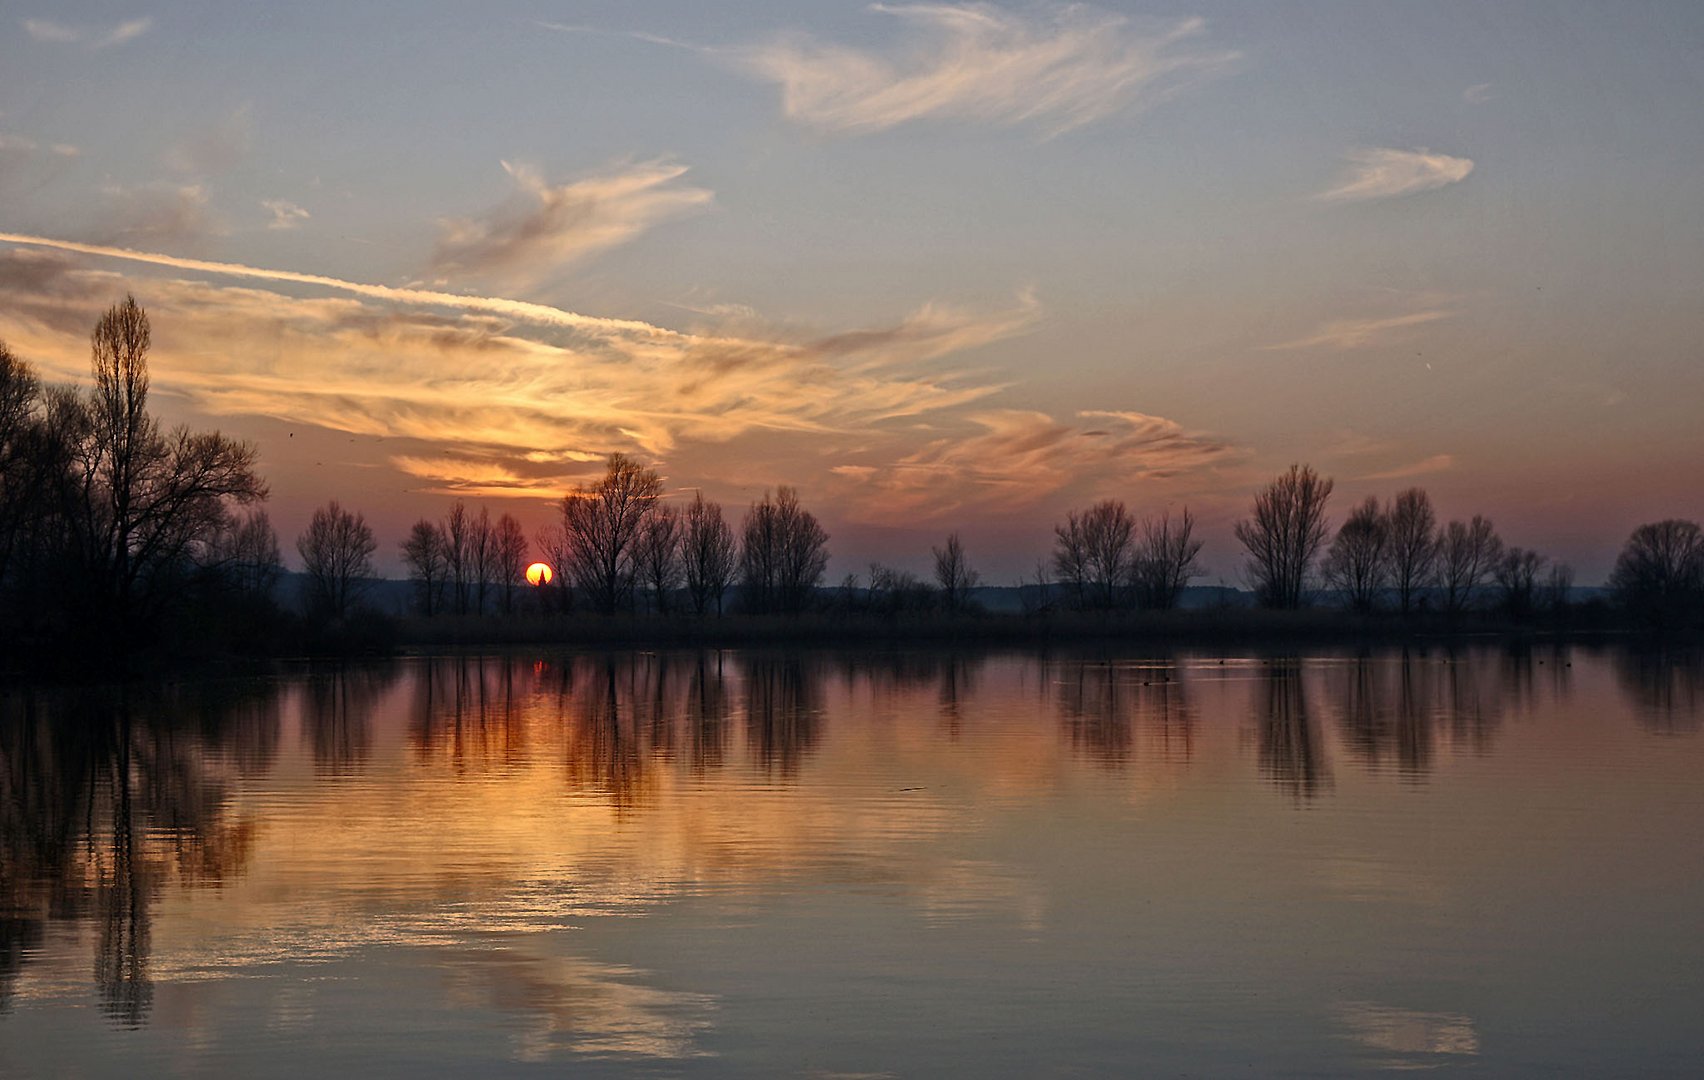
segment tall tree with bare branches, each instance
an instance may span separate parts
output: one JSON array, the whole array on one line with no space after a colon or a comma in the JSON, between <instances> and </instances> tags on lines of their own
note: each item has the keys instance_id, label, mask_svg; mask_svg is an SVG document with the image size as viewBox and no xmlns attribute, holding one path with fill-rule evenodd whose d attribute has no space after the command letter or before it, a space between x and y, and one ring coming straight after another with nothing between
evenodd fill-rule
<instances>
[{"instance_id":1,"label":"tall tree with bare branches","mask_svg":"<svg viewBox=\"0 0 1704 1080\"><path fill-rule=\"evenodd\" d=\"M1351 610L1366 613L1373 610L1387 583L1389 567L1389 518L1381 508L1377 497L1370 495L1350 513L1338 530L1322 564L1322 571L1328 585L1342 593Z\"/></svg>"},{"instance_id":2,"label":"tall tree with bare branches","mask_svg":"<svg viewBox=\"0 0 1704 1080\"><path fill-rule=\"evenodd\" d=\"M1189 581L1201 574L1199 555L1204 543L1193 536L1194 520L1186 506L1175 520L1167 511L1157 519L1149 518L1142 523L1134 569L1139 601L1143 606L1158 610L1170 610L1177 606Z\"/></svg>"},{"instance_id":3,"label":"tall tree with bare branches","mask_svg":"<svg viewBox=\"0 0 1704 1080\"><path fill-rule=\"evenodd\" d=\"M1428 494L1422 488L1414 487L1398 493L1387 514L1389 559L1391 582L1397 594L1399 610L1405 615L1411 612L1420 592L1435 582L1438 557L1438 543L1436 517Z\"/></svg>"},{"instance_id":4,"label":"tall tree with bare branches","mask_svg":"<svg viewBox=\"0 0 1704 1080\"><path fill-rule=\"evenodd\" d=\"M620 453L608 457L605 476L593 484L579 486L561 501L563 528L568 547L568 564L565 568L599 614L613 615L630 596L634 577L634 554L643 524L662 493L659 474Z\"/></svg>"},{"instance_id":5,"label":"tall tree with bare branches","mask_svg":"<svg viewBox=\"0 0 1704 1080\"><path fill-rule=\"evenodd\" d=\"M321 613L339 619L347 616L354 604L370 585L373 577L372 556L377 548L373 533L362 515L344 510L335 499L314 512L307 528L295 542L308 578L311 604Z\"/></svg>"},{"instance_id":6,"label":"tall tree with bare branches","mask_svg":"<svg viewBox=\"0 0 1704 1080\"><path fill-rule=\"evenodd\" d=\"M669 596L679 586L682 569L680 551L683 529L681 514L675 507L659 502L642 525L635 557L639 573L652 597L656 612L665 616L668 612Z\"/></svg>"},{"instance_id":7,"label":"tall tree with bare branches","mask_svg":"<svg viewBox=\"0 0 1704 1080\"><path fill-rule=\"evenodd\" d=\"M1287 472L1276 478L1257 494L1251 517L1237 523L1233 532L1248 552L1247 574L1263 606L1285 609L1300 608L1306 597L1314 561L1329 531L1324 509L1333 488L1333 480L1320 477L1310 465L1293 464Z\"/></svg>"},{"instance_id":8,"label":"tall tree with bare branches","mask_svg":"<svg viewBox=\"0 0 1704 1080\"><path fill-rule=\"evenodd\" d=\"M724 519L721 506L714 502L707 502L700 491L686 510L682 543L683 572L688 593L695 615L703 616L713 604L720 615L724 596L732 581L738 562L738 550L732 530Z\"/></svg>"},{"instance_id":9,"label":"tall tree with bare branches","mask_svg":"<svg viewBox=\"0 0 1704 1080\"><path fill-rule=\"evenodd\" d=\"M1490 520L1476 514L1469 522L1452 521L1442 530L1438 547L1438 565L1440 582L1444 592L1445 607L1448 612L1459 613L1473 603L1475 595L1488 578L1502 556L1503 545Z\"/></svg>"},{"instance_id":10,"label":"tall tree with bare branches","mask_svg":"<svg viewBox=\"0 0 1704 1080\"><path fill-rule=\"evenodd\" d=\"M970 565L958 533L955 531L948 536L943 546L932 548L935 579L940 589L943 607L950 613L962 613L970 607L970 593L980 581L980 575Z\"/></svg>"}]
</instances>

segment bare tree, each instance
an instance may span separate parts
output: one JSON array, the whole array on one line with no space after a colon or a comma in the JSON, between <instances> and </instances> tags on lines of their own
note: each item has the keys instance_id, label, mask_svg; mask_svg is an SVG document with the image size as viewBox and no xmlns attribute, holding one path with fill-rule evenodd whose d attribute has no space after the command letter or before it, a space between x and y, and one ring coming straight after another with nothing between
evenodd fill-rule
<instances>
[{"instance_id":1,"label":"bare tree","mask_svg":"<svg viewBox=\"0 0 1704 1080\"><path fill-rule=\"evenodd\" d=\"M344 511L335 499L315 511L308 527L295 543L309 580L310 598L315 608L334 618L345 618L354 603L370 584L373 575L372 556L378 548L372 532L361 514Z\"/></svg>"},{"instance_id":2,"label":"bare tree","mask_svg":"<svg viewBox=\"0 0 1704 1080\"><path fill-rule=\"evenodd\" d=\"M667 615L668 596L679 586L682 574L680 550L684 529L680 512L674 506L658 503L642 525L635 555L639 573L652 595L657 613Z\"/></svg>"},{"instance_id":3,"label":"bare tree","mask_svg":"<svg viewBox=\"0 0 1704 1080\"><path fill-rule=\"evenodd\" d=\"M1493 569L1492 575L1501 592L1504 609L1517 619L1533 612L1539 576L1548 560L1537 552L1515 546L1507 548Z\"/></svg>"},{"instance_id":4,"label":"bare tree","mask_svg":"<svg viewBox=\"0 0 1704 1080\"><path fill-rule=\"evenodd\" d=\"M634 553L642 526L661 494L661 481L656 472L619 453L610 455L605 476L595 484L579 486L560 504L569 557L566 569L600 614L613 615L630 593L634 574Z\"/></svg>"},{"instance_id":5,"label":"bare tree","mask_svg":"<svg viewBox=\"0 0 1704 1080\"><path fill-rule=\"evenodd\" d=\"M266 487L255 472L256 448L215 433L193 433L183 426L163 434L145 406L150 385L146 361L152 338L148 316L131 296L102 315L91 336L93 384L80 422L67 415L55 422L76 427L73 487L81 491L72 510L76 543L103 610L123 641L175 600L183 566L224 528L231 505L249 505L265 500Z\"/></svg>"},{"instance_id":6,"label":"bare tree","mask_svg":"<svg viewBox=\"0 0 1704 1080\"><path fill-rule=\"evenodd\" d=\"M277 535L265 511L256 509L242 515L229 515L223 528L206 546L202 564L240 594L259 597L270 597L282 573L282 560Z\"/></svg>"},{"instance_id":7,"label":"bare tree","mask_svg":"<svg viewBox=\"0 0 1704 1080\"><path fill-rule=\"evenodd\" d=\"M828 535L811 513L800 506L794 489L784 486L751 507L743 523L741 555L742 573L742 602L752 611L798 613L804 609L826 569Z\"/></svg>"},{"instance_id":8,"label":"bare tree","mask_svg":"<svg viewBox=\"0 0 1704 1080\"><path fill-rule=\"evenodd\" d=\"M960 613L966 611L970 605L970 592L978 585L980 574L970 566L958 533L954 531L948 537L943 547L932 547L935 579L940 589L944 607L949 613Z\"/></svg>"},{"instance_id":9,"label":"bare tree","mask_svg":"<svg viewBox=\"0 0 1704 1080\"><path fill-rule=\"evenodd\" d=\"M1389 563L1389 517L1382 511L1376 496L1370 496L1352 511L1339 529L1322 564L1323 574L1328 585L1344 594L1348 604L1354 611L1371 612L1387 582Z\"/></svg>"},{"instance_id":10,"label":"bare tree","mask_svg":"<svg viewBox=\"0 0 1704 1080\"><path fill-rule=\"evenodd\" d=\"M1294 609L1302 606L1314 560L1325 539L1328 526L1324 509L1333 487L1333 481L1319 476L1311 466L1296 464L1257 494L1252 516L1236 524L1234 533L1250 554L1246 572L1262 603L1271 608Z\"/></svg>"},{"instance_id":11,"label":"bare tree","mask_svg":"<svg viewBox=\"0 0 1704 1080\"><path fill-rule=\"evenodd\" d=\"M466 615L471 597L471 585L475 570L471 547L471 529L465 505L458 501L450 510L440 531L445 559L450 604L455 615Z\"/></svg>"},{"instance_id":12,"label":"bare tree","mask_svg":"<svg viewBox=\"0 0 1704 1080\"><path fill-rule=\"evenodd\" d=\"M1157 519L1144 519L1134 569L1140 603L1151 609L1168 610L1175 608L1190 580L1202 574L1198 558L1204 542L1193 537L1194 520L1186 506L1175 521L1167 512Z\"/></svg>"},{"instance_id":13,"label":"bare tree","mask_svg":"<svg viewBox=\"0 0 1704 1080\"><path fill-rule=\"evenodd\" d=\"M682 548L686 587L696 615L705 615L713 600L718 614L721 614L723 597L733 578L737 562L737 548L732 531L726 522L719 504L705 501L700 491L686 510Z\"/></svg>"},{"instance_id":14,"label":"bare tree","mask_svg":"<svg viewBox=\"0 0 1704 1080\"><path fill-rule=\"evenodd\" d=\"M1435 582L1438 553L1436 517L1428 495L1423 489L1416 487L1399 492L1388 513L1389 558L1392 583L1397 593L1399 609L1405 615L1411 611L1418 593Z\"/></svg>"},{"instance_id":15,"label":"bare tree","mask_svg":"<svg viewBox=\"0 0 1704 1080\"><path fill-rule=\"evenodd\" d=\"M556 609L565 614L573 610L573 578L567 569L571 560L571 553L565 531L560 523L551 523L541 528L535 536L535 541L544 560L552 569L552 577L548 589Z\"/></svg>"},{"instance_id":16,"label":"bare tree","mask_svg":"<svg viewBox=\"0 0 1704 1080\"><path fill-rule=\"evenodd\" d=\"M415 584L417 606L423 615L430 617L439 612L448 572L448 564L445 539L439 528L429 520L422 518L413 525L407 538L401 546L410 580Z\"/></svg>"},{"instance_id":17,"label":"bare tree","mask_svg":"<svg viewBox=\"0 0 1704 1080\"><path fill-rule=\"evenodd\" d=\"M1125 606L1129 597L1136 561L1136 524L1123 503L1116 500L1107 500L1096 504L1080 514L1072 512L1063 526L1056 526L1055 565L1061 575L1076 585L1081 606L1105 609Z\"/></svg>"},{"instance_id":18,"label":"bare tree","mask_svg":"<svg viewBox=\"0 0 1704 1080\"><path fill-rule=\"evenodd\" d=\"M1670 519L1638 526L1629 537L1617 559L1609 581L1619 603L1639 619L1659 629L1679 628L1704 613L1704 532L1697 523L1688 520Z\"/></svg>"},{"instance_id":19,"label":"bare tree","mask_svg":"<svg viewBox=\"0 0 1704 1080\"><path fill-rule=\"evenodd\" d=\"M1451 521L1441 534L1438 557L1440 582L1444 590L1445 609L1455 614L1471 604L1475 593L1485 581L1502 557L1502 543L1489 519L1476 515L1469 522Z\"/></svg>"},{"instance_id":20,"label":"bare tree","mask_svg":"<svg viewBox=\"0 0 1704 1080\"><path fill-rule=\"evenodd\" d=\"M32 447L40 384L30 367L13 353L4 342L0 342L0 587L5 584L14 553L25 540L26 528L41 490L40 478L34 475Z\"/></svg>"},{"instance_id":21,"label":"bare tree","mask_svg":"<svg viewBox=\"0 0 1704 1080\"><path fill-rule=\"evenodd\" d=\"M472 520L468 533L468 552L472 570L471 576L472 602L474 612L482 617L486 611L487 599L495 583L498 572L496 558L497 554L494 529L487 507L481 507L479 516Z\"/></svg>"},{"instance_id":22,"label":"bare tree","mask_svg":"<svg viewBox=\"0 0 1704 1080\"><path fill-rule=\"evenodd\" d=\"M503 614L513 614L515 592L526 572L528 545L524 530L517 519L505 512L497 521L493 534L493 566Z\"/></svg>"}]
</instances>

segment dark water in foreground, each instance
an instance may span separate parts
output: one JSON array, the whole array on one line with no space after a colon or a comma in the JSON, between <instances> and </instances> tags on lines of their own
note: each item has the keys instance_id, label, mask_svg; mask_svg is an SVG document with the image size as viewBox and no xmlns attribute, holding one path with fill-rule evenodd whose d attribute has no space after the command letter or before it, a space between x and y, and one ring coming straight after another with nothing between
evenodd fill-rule
<instances>
[{"instance_id":1,"label":"dark water in foreground","mask_svg":"<svg viewBox=\"0 0 1704 1080\"><path fill-rule=\"evenodd\" d=\"M547 655L408 661L377 668L309 669L273 680L187 684L135 693L124 706L95 693L0 694L0 1074L217 1075L608 1073L807 1076L1348 1074L1380 1069L1471 1069L1487 1075L1698 1074L1704 1062L1704 671L1695 658L1615 652L1493 650L1298 658L714 653Z\"/></svg>"}]
</instances>

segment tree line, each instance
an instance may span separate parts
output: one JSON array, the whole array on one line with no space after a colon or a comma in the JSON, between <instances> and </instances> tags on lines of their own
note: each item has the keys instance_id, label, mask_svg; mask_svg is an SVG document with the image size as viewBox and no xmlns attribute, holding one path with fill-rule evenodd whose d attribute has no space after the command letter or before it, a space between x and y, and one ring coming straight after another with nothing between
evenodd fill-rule
<instances>
[{"instance_id":1,"label":"tree line","mask_svg":"<svg viewBox=\"0 0 1704 1080\"><path fill-rule=\"evenodd\" d=\"M151 330L146 312L130 296L100 316L91 334L91 381L85 388L44 385L31 367L0 342L0 626L13 643L113 654L141 642L242 641L259 627L293 618L274 602L284 564L252 443L182 427L166 430L148 409ZM685 504L665 498L659 473L626 455L613 454L600 477L563 496L550 523L530 538L514 517L456 503L443 518L417 520L399 546L421 616L511 615L522 609L524 571L535 552L554 572L554 581L526 596L526 607L557 613L707 617L732 612L791 615L825 609L894 615L973 612L980 577L956 531L933 549L933 581L876 563L826 589L829 534L790 486L767 492L733 525L721 505L698 494ZM1573 572L1533 550L1505 543L1485 515L1440 523L1427 492L1417 487L1359 502L1334 529L1327 512L1334 481L1299 463L1262 487L1233 532L1243 554L1243 579L1260 605L1278 609L1334 605L1360 615L1459 617L1491 609L1518 620L1567 606ZM1024 593L1032 610L1059 608L1102 613L1176 608L1203 569L1195 519L1188 508L1139 519L1118 499L1068 513ZM1609 582L1622 609L1642 623L1664 629L1696 627L1704 617L1704 534L1695 522L1673 519L1641 525L1626 541ZM318 509L294 545L306 579L304 617L312 627L360 619L379 544L362 514L333 501Z\"/></svg>"}]
</instances>

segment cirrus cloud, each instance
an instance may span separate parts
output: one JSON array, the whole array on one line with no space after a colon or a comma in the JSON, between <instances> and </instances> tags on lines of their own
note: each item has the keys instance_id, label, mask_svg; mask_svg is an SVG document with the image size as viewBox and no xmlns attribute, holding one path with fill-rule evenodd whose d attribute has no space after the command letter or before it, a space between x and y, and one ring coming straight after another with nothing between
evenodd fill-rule
<instances>
[{"instance_id":1,"label":"cirrus cloud","mask_svg":"<svg viewBox=\"0 0 1704 1080\"><path fill-rule=\"evenodd\" d=\"M898 48L888 53L824 43L799 34L735 52L739 67L781 89L783 112L792 120L829 131L866 134L920 119L963 119L1011 125L1033 123L1053 135L1166 100L1192 84L1225 71L1240 57L1237 52L1194 45L1206 28L1199 17L1153 24L1075 4L1026 16L987 3L876 5L870 9L898 20L904 32Z\"/></svg>"},{"instance_id":2,"label":"cirrus cloud","mask_svg":"<svg viewBox=\"0 0 1704 1080\"><path fill-rule=\"evenodd\" d=\"M1349 153L1351 167L1337 185L1319 194L1317 198L1329 201L1357 201L1397 197L1437 189L1460 182L1470 174L1476 165L1472 160L1420 149L1366 148Z\"/></svg>"},{"instance_id":3,"label":"cirrus cloud","mask_svg":"<svg viewBox=\"0 0 1704 1080\"><path fill-rule=\"evenodd\" d=\"M656 160L561 184L551 184L532 168L506 161L501 164L517 185L516 196L482 217L447 220L431 265L435 273L450 277L469 275L513 282L530 282L564 265L625 243L657 222L708 204L714 196L706 189L672 184L688 171L686 166Z\"/></svg>"}]
</instances>

